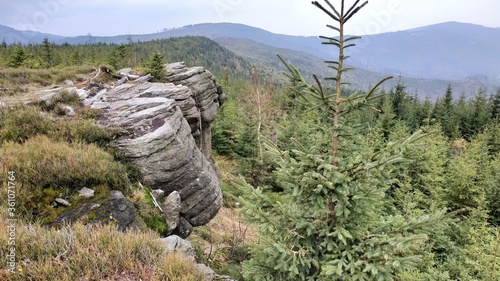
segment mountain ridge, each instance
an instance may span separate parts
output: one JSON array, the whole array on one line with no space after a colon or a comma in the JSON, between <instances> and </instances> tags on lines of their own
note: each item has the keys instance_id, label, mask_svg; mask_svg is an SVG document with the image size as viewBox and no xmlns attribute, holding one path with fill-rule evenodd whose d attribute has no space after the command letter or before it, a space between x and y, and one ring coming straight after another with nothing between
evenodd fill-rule
<instances>
[{"instance_id":1,"label":"mountain ridge","mask_svg":"<svg viewBox=\"0 0 500 281\"><path fill-rule=\"evenodd\" d=\"M493 28L458 22L447 22L411 29L365 36L348 52L353 57L347 62L360 70L379 74L367 76L381 77L385 74L404 77L420 81L424 79L447 81L451 84L463 83L488 90L500 85L500 28ZM236 46L241 45L241 40L249 40L268 46L268 51L273 52L276 48L292 50L316 57L301 60L308 65L307 60L314 61L313 65L317 65L317 61L331 59L332 49L321 44L322 38L311 36L295 36L272 33L266 30L241 24L227 23L203 23L168 29L153 34L133 35L121 35L105 37L88 35L72 37L65 37L41 33L24 32L0 25L0 40L7 37L11 40L29 35L30 43L39 43L46 37L52 42L59 44L65 43L74 44L103 43L123 44L132 41L147 41L167 38L189 36L203 36L215 41L231 51L238 53ZM259 56L252 50L247 48L247 53L239 53L240 57L246 55L246 59L255 60L248 54ZM265 58L266 63L274 67L279 61L274 57L274 61ZM409 87L412 91L430 93L428 89ZM439 89L435 89L431 96L435 96ZM469 85L462 90L471 90ZM367 84L372 82L362 81ZM416 84L426 85L420 82Z\"/></svg>"}]
</instances>

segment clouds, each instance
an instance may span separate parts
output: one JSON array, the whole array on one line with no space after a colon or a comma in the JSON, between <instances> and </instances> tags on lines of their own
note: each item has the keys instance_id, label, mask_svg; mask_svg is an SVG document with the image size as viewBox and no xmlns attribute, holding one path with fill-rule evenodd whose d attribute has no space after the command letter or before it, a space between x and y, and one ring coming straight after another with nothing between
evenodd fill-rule
<instances>
[{"instance_id":1,"label":"clouds","mask_svg":"<svg viewBox=\"0 0 500 281\"><path fill-rule=\"evenodd\" d=\"M332 21L307 0L167 0L73 0L16 0L1 4L0 15L0 24L8 25L17 29L32 30L63 35L82 35L90 33L94 35L104 35L153 33L165 28L178 27L190 24L209 22L230 22L241 23L265 29L271 32L298 35L312 35L323 34L328 31L324 26ZM500 21L495 12L500 10L500 1L494 0L421 0L417 1L403 0L373 0L349 23L348 33L366 34L400 30L447 21L457 21L473 23L496 27L500 27ZM347 0L347 4L354 1Z\"/></svg>"}]
</instances>

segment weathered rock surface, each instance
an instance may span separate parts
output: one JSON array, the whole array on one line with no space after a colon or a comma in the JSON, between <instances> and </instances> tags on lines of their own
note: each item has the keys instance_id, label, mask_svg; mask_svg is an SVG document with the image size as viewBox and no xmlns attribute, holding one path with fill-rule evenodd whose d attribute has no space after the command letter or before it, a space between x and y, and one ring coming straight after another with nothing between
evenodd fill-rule
<instances>
[{"instance_id":1,"label":"weathered rock surface","mask_svg":"<svg viewBox=\"0 0 500 281\"><path fill-rule=\"evenodd\" d=\"M211 158L211 138L210 125L215 118L216 112L224 99L221 89L217 85L212 74L201 67L188 68L182 63L166 65L169 75L166 79L172 83L162 83L140 82L140 79L111 88L105 88L83 101L88 106L105 110L103 116L98 123L104 126L119 126L123 128L123 134L112 144L140 170L145 184L155 189L164 190L166 197L174 191L178 192L181 203L177 227L183 228L175 232L185 237L190 233L193 226L199 226L207 223L215 216L222 205L222 194Z\"/></svg>"},{"instance_id":2,"label":"weathered rock surface","mask_svg":"<svg viewBox=\"0 0 500 281\"><path fill-rule=\"evenodd\" d=\"M223 104L226 99L221 87L217 85L214 76L208 71L202 67L196 67L188 68L181 62L166 65L168 73L166 80L176 85L183 85L190 89L192 93L191 98L183 99L176 96L176 100L184 115L193 131L193 135L204 154L207 159L211 159L211 123L215 120L218 108ZM182 97L186 97L184 94Z\"/></svg>"}]
</instances>

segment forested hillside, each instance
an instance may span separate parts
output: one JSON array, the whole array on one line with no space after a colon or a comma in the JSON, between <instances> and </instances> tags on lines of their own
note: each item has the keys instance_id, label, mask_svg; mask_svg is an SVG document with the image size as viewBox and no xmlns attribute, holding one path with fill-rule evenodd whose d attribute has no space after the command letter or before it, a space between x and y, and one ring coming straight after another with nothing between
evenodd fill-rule
<instances>
[{"instance_id":1,"label":"forested hillside","mask_svg":"<svg viewBox=\"0 0 500 281\"><path fill-rule=\"evenodd\" d=\"M130 41L126 44L95 44L73 45L66 44L58 45L51 42L46 38L42 44L30 44L26 45L16 44L8 45L4 42L0 47L0 67L40 69L85 65L95 66L100 65L108 65L117 70L124 67L144 67L154 52L158 50L164 57L165 61L184 61L189 65L202 65L216 73L221 73L225 70L236 74L248 71L250 64L212 41L203 37L184 37L144 42L134 42Z\"/></svg>"},{"instance_id":2,"label":"forested hillside","mask_svg":"<svg viewBox=\"0 0 500 281\"><path fill-rule=\"evenodd\" d=\"M293 65L283 62L289 71L289 89L276 89L259 80L257 72L245 92L232 97L224 106L214 129L214 146L218 152L238 161L244 178L233 178L233 194L240 195L246 220L259 229L261 242L251 248L251 258L243 263L243 277L251 280L500 280L500 238L498 204L500 189L500 89L492 95L478 90L469 101L463 94L456 94L450 85L436 101L420 100L399 83L389 91L380 91L379 84L367 92L356 92L343 85L346 69L343 52L355 39L342 34L342 25L363 6L348 7L337 10L331 6L324 7L314 0L313 4L325 11L341 26L331 27L340 32L340 38L325 37L326 42L337 47L339 52L329 63L332 83L316 80L308 82ZM224 80L228 88L232 90L230 81Z\"/></svg>"},{"instance_id":3,"label":"forested hillside","mask_svg":"<svg viewBox=\"0 0 500 281\"><path fill-rule=\"evenodd\" d=\"M33 85L23 87L24 81L34 84L37 89L61 84L65 79L77 79L82 73L89 74L101 64L113 70L130 67L144 74L152 71L152 61L162 63L184 61L190 66L201 65L214 73L227 96L227 101L219 110L212 130L212 145L224 175L221 184L225 194L225 206L233 208L260 232L242 247L232 233L224 233L232 242L212 250L205 260L212 267L242 280L500 280L500 89L489 93L476 88L473 93L463 93L450 86L442 91L436 100L420 99L395 78L385 92L374 81L357 81L367 91L355 91L346 84L344 57L336 53L329 65L311 64L306 73L321 73L333 77L327 81L299 75L302 69L292 66L296 61L284 54L281 64L287 75L262 66L259 61L247 61L210 40L202 37L184 37L144 42L129 42L121 45L111 44L58 45L46 40L41 44L19 45L0 44L0 101L33 91ZM0 124L0 140L5 149L16 149L46 126L51 134L63 139L57 123L45 121L36 110L19 111L19 116L2 109ZM93 143L90 132L96 130L90 121L97 113L81 110L89 117L74 127L86 126L80 134L85 142ZM37 120L41 125L20 136L18 126L28 131L27 120ZM60 141L54 144L48 139L43 141L48 147L73 146ZM275 57L252 44L263 60ZM340 17L351 17L358 9L342 10ZM326 38L330 44L344 47L342 39ZM103 133L98 141L109 141L113 137ZM199 235L212 239L212 229ZM147 260L139 249L136 257ZM71 123L63 123L72 131ZM57 265L58 259L46 267Z\"/></svg>"}]
</instances>

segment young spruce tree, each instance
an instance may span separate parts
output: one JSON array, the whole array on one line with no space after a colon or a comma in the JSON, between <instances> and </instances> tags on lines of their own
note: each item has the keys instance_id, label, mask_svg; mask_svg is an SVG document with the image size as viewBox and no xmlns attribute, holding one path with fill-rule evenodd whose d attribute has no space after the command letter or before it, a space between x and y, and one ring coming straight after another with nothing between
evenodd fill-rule
<instances>
[{"instance_id":1,"label":"young spruce tree","mask_svg":"<svg viewBox=\"0 0 500 281\"><path fill-rule=\"evenodd\" d=\"M315 75L313 84L308 83L295 67L281 59L290 72L293 90L311 109L329 117L329 125L322 128L331 145L328 154L313 146L283 152L272 142L265 143L269 153L275 157L279 165L277 172L277 181L284 191L278 195L270 195L259 188L254 188L241 181L237 182L246 193L241 198L245 211L246 220L258 226L260 233L260 243L252 249L252 257L242 265L244 277L249 280L394 280L398 273L416 268L421 259L416 253L444 217L444 210L434 214L416 218L404 217L388 205L390 201L385 199L385 193L392 181L391 171L398 165L403 165L414 142L424 136L418 132L405 139L393 142L376 151L367 145L367 141L353 117L361 108L371 108L371 101L379 97L375 93L380 85L389 78L384 79L366 94L355 93L347 97L342 95L343 74L350 69L344 66L347 48L354 46L353 40L360 38L344 36L344 25L368 3L358 0L351 6L346 6L344 0L340 0L340 9L336 8L327 0L326 7L316 1L311 2L335 21L339 25L328 27L338 32L339 37L322 37L330 45L338 47L338 60L325 62L335 71L335 77L327 78L335 83L333 91L325 87Z\"/></svg>"},{"instance_id":2,"label":"young spruce tree","mask_svg":"<svg viewBox=\"0 0 500 281\"><path fill-rule=\"evenodd\" d=\"M167 76L167 72L164 65L164 55L159 52L160 51L155 51L151 56L147 65L147 71L154 77L153 81L160 81L166 77Z\"/></svg>"}]
</instances>

